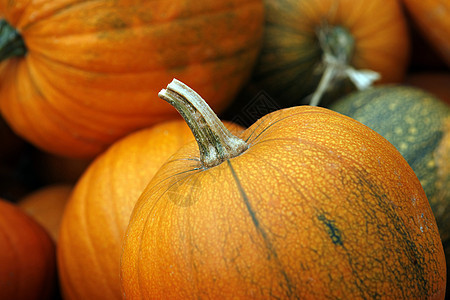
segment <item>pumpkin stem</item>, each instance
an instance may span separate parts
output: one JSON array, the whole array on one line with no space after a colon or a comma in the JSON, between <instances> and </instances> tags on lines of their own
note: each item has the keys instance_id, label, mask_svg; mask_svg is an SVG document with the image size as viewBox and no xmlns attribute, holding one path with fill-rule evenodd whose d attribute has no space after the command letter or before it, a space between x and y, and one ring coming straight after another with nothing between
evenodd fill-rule
<instances>
[{"instance_id":1,"label":"pumpkin stem","mask_svg":"<svg viewBox=\"0 0 450 300\"><path fill-rule=\"evenodd\" d=\"M0 19L0 62L14 56L24 56L27 51L24 41L22 37L17 30L10 25L5 19Z\"/></svg>"},{"instance_id":2,"label":"pumpkin stem","mask_svg":"<svg viewBox=\"0 0 450 300\"><path fill-rule=\"evenodd\" d=\"M324 70L318 86L316 90L312 95L309 105L317 106L326 90L332 85L333 81L339 81L347 77L351 80L354 85L360 90L370 87L372 82L380 78L379 73L369 70L356 70L350 65L355 46L355 42L350 32L342 26L330 26L323 24L318 31L318 40L323 52L323 57L321 66Z\"/></svg>"},{"instance_id":3,"label":"pumpkin stem","mask_svg":"<svg viewBox=\"0 0 450 300\"><path fill-rule=\"evenodd\" d=\"M248 144L243 140L233 135L224 125L202 97L189 87L180 81L174 79L165 89L161 90L158 95L162 99L166 101L177 109L177 110L185 120L190 128L198 144L200 152L200 159L204 167L209 168L220 164L229 159L239 155L248 148Z\"/></svg>"}]
</instances>

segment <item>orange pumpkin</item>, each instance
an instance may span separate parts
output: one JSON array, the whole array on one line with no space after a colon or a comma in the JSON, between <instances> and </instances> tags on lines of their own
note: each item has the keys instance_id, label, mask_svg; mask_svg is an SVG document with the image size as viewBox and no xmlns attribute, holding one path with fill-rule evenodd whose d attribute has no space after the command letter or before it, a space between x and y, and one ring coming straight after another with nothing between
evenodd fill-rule
<instances>
[{"instance_id":1,"label":"orange pumpkin","mask_svg":"<svg viewBox=\"0 0 450 300\"><path fill-rule=\"evenodd\" d=\"M18 206L36 220L39 224L45 228L55 242L57 242L58 238L60 225L63 212L72 190L73 186L69 184L55 184L53 185L45 186L30 193L18 201Z\"/></svg>"},{"instance_id":2,"label":"orange pumpkin","mask_svg":"<svg viewBox=\"0 0 450 300\"><path fill-rule=\"evenodd\" d=\"M17 300L51 300L54 295L56 283L56 269L55 250L53 242L47 233L42 227L15 205L0 198L0 292L0 299Z\"/></svg>"},{"instance_id":3,"label":"orange pumpkin","mask_svg":"<svg viewBox=\"0 0 450 300\"><path fill-rule=\"evenodd\" d=\"M140 194L151 178L165 161L180 147L185 143L194 139L188 126L181 120L163 123L134 133L114 144L91 164L78 182L70 199L63 217L58 248L58 264L63 295L67 299L121 299L120 282L120 259L123 235L126 229L131 212Z\"/></svg>"},{"instance_id":4,"label":"orange pumpkin","mask_svg":"<svg viewBox=\"0 0 450 300\"><path fill-rule=\"evenodd\" d=\"M415 174L396 149L382 137L361 123L324 108L302 106L279 110L264 117L237 137L227 131L201 98L182 83L175 81L159 94L175 106L187 120L197 140L181 148L162 166L141 195L132 213L124 242L121 264L121 280L126 299L263 299L267 298L290 299L375 299L443 299L445 291L445 257L436 224L425 194Z\"/></svg>"},{"instance_id":5,"label":"orange pumpkin","mask_svg":"<svg viewBox=\"0 0 450 300\"><path fill-rule=\"evenodd\" d=\"M448 66L450 66L450 2L447 0L402 0L407 11L411 16L411 17L424 37L438 52L442 57Z\"/></svg>"},{"instance_id":6,"label":"orange pumpkin","mask_svg":"<svg viewBox=\"0 0 450 300\"><path fill-rule=\"evenodd\" d=\"M260 58L256 66L253 80L259 89L264 89L282 107L312 102L325 104L338 96L348 92L355 88L355 82L363 89L376 79L375 83L398 82L402 80L409 61L409 36L405 19L399 1L372 0L368 2L363 0L264 0L266 10L265 30ZM374 73L367 71L374 71L380 75L379 80ZM327 92L329 97L321 97ZM363 76L368 80L360 80Z\"/></svg>"},{"instance_id":7,"label":"orange pumpkin","mask_svg":"<svg viewBox=\"0 0 450 300\"><path fill-rule=\"evenodd\" d=\"M212 106L220 111L225 108L248 78L260 48L263 26L263 4L261 0L248 0L144 1L92 1L76 0L12 1L1 0L0 5L1 27L0 64L0 110L15 132L40 148L59 155L77 157L92 157L106 149L112 142L134 130L165 120L178 117L168 105L157 100L156 95L162 85L176 76L185 80L212 99Z\"/></svg>"}]
</instances>

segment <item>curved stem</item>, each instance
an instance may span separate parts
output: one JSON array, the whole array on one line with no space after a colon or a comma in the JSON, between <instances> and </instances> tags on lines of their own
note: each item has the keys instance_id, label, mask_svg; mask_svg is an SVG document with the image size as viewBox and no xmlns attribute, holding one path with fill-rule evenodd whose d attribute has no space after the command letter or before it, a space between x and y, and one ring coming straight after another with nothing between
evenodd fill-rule
<instances>
[{"instance_id":1,"label":"curved stem","mask_svg":"<svg viewBox=\"0 0 450 300\"><path fill-rule=\"evenodd\" d=\"M220 164L229 159L239 155L248 148L248 144L241 139L233 135L223 124L217 116L200 95L183 83L175 79L167 87L159 92L158 96L175 107L188 124L197 142L200 152L200 158L203 166L209 168Z\"/></svg>"},{"instance_id":2,"label":"curved stem","mask_svg":"<svg viewBox=\"0 0 450 300\"><path fill-rule=\"evenodd\" d=\"M0 19L0 62L14 56L24 56L27 51L24 41L20 34L8 23L4 19Z\"/></svg>"}]
</instances>

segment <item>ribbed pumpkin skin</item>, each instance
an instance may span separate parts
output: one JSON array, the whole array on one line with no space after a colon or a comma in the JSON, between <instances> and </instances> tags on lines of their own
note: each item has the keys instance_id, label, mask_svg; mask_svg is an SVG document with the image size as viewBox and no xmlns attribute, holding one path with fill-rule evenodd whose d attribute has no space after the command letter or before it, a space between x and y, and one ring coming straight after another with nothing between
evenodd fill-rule
<instances>
[{"instance_id":1,"label":"ribbed pumpkin skin","mask_svg":"<svg viewBox=\"0 0 450 300\"><path fill-rule=\"evenodd\" d=\"M19 208L13 204L3 199L0 199L0 290L0 299L17 300L50 300L54 296L56 279L56 272L55 247L50 237L42 227Z\"/></svg>"},{"instance_id":2,"label":"ribbed pumpkin skin","mask_svg":"<svg viewBox=\"0 0 450 300\"><path fill-rule=\"evenodd\" d=\"M402 0L406 9L409 13L423 35L441 55L447 65L450 66L450 2L447 0Z\"/></svg>"},{"instance_id":3,"label":"ribbed pumpkin skin","mask_svg":"<svg viewBox=\"0 0 450 300\"><path fill-rule=\"evenodd\" d=\"M120 260L122 241L133 207L145 187L161 165L179 148L188 141L195 140L185 121L177 120L162 123L151 128L141 130L128 136L114 144L90 165L77 184L66 208L61 227L58 248L58 265L63 295L66 300L77 299L121 299L120 282Z\"/></svg>"},{"instance_id":4,"label":"ribbed pumpkin skin","mask_svg":"<svg viewBox=\"0 0 450 300\"><path fill-rule=\"evenodd\" d=\"M62 215L70 195L73 188L72 184L55 184L53 185L49 185L32 192L19 200L18 205L21 208L38 222L41 226L45 228L55 242L57 243Z\"/></svg>"},{"instance_id":5,"label":"ribbed pumpkin skin","mask_svg":"<svg viewBox=\"0 0 450 300\"><path fill-rule=\"evenodd\" d=\"M424 189L436 219L445 250L450 252L450 107L430 94L417 88L402 86L384 86L361 92L348 95L331 106L332 109L349 116L363 123L383 136L397 148L416 173ZM450 255L447 255L447 265L450 260Z\"/></svg>"},{"instance_id":6,"label":"ribbed pumpkin skin","mask_svg":"<svg viewBox=\"0 0 450 300\"><path fill-rule=\"evenodd\" d=\"M122 283L126 299L269 299L383 298L390 299L442 299L445 291L445 260L436 224L424 192L416 176L395 148L379 135L354 120L325 109L304 106L277 111L261 119L240 136L250 144L250 148L240 155L209 169L201 169L197 143L191 143L180 149L156 174L136 204L127 230L121 264Z\"/></svg>"},{"instance_id":7,"label":"ribbed pumpkin skin","mask_svg":"<svg viewBox=\"0 0 450 300\"><path fill-rule=\"evenodd\" d=\"M14 1L2 0L0 4L0 14L21 33L28 50L26 57L8 59L0 64L0 109L6 120L17 133L44 150L61 155L76 157L92 157L106 149L112 142L134 130L165 120L178 117L171 107L156 97L160 87L173 78L183 79L210 99L212 107L219 112L225 108L248 78L260 48L263 26L263 5L261 0L189 1L84 1L80 0Z\"/></svg>"},{"instance_id":8,"label":"ribbed pumpkin skin","mask_svg":"<svg viewBox=\"0 0 450 300\"><path fill-rule=\"evenodd\" d=\"M317 32L319 28L323 28L325 23L331 26L341 26L349 31L355 42L355 49L350 64L356 69L368 69L381 73L381 79L376 83L391 82L397 82L402 80L406 69L409 57L409 41L406 23L398 1L373 0L369 2L362 0L265 0L266 16L265 31L261 56L257 64L254 76L254 80L257 85L268 92L282 107L308 103L304 98L311 94L317 87L321 76L323 72L320 68L323 53L318 43ZM334 89L334 94L348 92L350 88L348 80L340 83L333 83Z\"/></svg>"}]
</instances>

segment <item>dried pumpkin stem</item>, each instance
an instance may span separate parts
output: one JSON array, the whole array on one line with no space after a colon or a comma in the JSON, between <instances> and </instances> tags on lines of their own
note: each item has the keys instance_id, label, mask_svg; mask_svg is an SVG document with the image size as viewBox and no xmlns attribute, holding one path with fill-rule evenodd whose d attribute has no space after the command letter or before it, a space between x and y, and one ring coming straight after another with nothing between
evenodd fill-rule
<instances>
[{"instance_id":1,"label":"dried pumpkin stem","mask_svg":"<svg viewBox=\"0 0 450 300\"><path fill-rule=\"evenodd\" d=\"M220 164L229 159L239 155L248 148L248 144L241 139L235 136L227 129L201 96L185 84L175 79L167 87L159 92L158 96L175 107L188 124L198 144L200 152L200 158L203 166L209 168Z\"/></svg>"},{"instance_id":2,"label":"dried pumpkin stem","mask_svg":"<svg viewBox=\"0 0 450 300\"><path fill-rule=\"evenodd\" d=\"M0 62L14 56L23 56L26 54L27 50L23 39L17 30L12 27L6 20L0 18Z\"/></svg>"},{"instance_id":3,"label":"dried pumpkin stem","mask_svg":"<svg viewBox=\"0 0 450 300\"><path fill-rule=\"evenodd\" d=\"M317 106L326 90L333 86L333 83L338 82L345 78L349 78L358 89L363 89L369 87L373 81L379 79L379 74L370 70L356 70L350 65L355 46L355 42L350 32L342 26L330 26L324 22L317 33L320 46L323 52L323 57L321 66L324 70L318 86L316 90L312 95L310 102L310 106Z\"/></svg>"}]
</instances>

